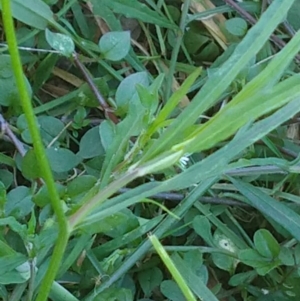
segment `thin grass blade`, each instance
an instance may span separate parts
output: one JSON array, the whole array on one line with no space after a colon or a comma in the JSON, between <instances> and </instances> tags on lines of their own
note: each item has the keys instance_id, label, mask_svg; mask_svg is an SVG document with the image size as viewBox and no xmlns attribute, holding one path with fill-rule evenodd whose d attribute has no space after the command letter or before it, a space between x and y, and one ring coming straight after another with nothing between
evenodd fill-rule
<instances>
[{"instance_id":1,"label":"thin grass blade","mask_svg":"<svg viewBox=\"0 0 300 301\"><path fill-rule=\"evenodd\" d=\"M300 242L300 216L294 211L282 203L277 201L263 192L259 189L252 185L244 182L240 180L229 177L230 180L234 185L246 198L246 202L257 209L263 214L267 216L275 221L294 236Z\"/></svg>"}]
</instances>

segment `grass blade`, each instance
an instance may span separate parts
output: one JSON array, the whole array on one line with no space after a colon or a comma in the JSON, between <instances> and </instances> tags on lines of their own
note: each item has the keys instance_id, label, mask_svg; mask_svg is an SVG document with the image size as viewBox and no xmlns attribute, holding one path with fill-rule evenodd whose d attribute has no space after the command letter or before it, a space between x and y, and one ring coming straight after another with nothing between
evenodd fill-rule
<instances>
[{"instance_id":1,"label":"grass blade","mask_svg":"<svg viewBox=\"0 0 300 301\"><path fill-rule=\"evenodd\" d=\"M141 21L158 25L159 26L173 29L177 29L176 25L170 22L164 17L152 10L147 6L145 4L141 3L136 0L113 0L115 1L107 0L100 0L101 5L106 6L116 13L121 14L126 14L126 17L131 18L135 18Z\"/></svg>"},{"instance_id":2,"label":"grass blade","mask_svg":"<svg viewBox=\"0 0 300 301\"><path fill-rule=\"evenodd\" d=\"M151 234L150 236L149 234L149 239L160 257L168 269L168 270L172 275L174 279L177 283L183 294L186 298L189 301L196 301L196 300L193 294L189 288L184 278L186 278L185 276L183 279L184 274L180 273L169 256L168 254L160 243L156 236ZM213 301L213 299L209 299L211 300Z\"/></svg>"},{"instance_id":3,"label":"grass blade","mask_svg":"<svg viewBox=\"0 0 300 301\"><path fill-rule=\"evenodd\" d=\"M251 58L253 58L263 45L280 22L282 22L283 17L292 5L294 1L286 0L274 0L265 13L261 17L255 26L250 29L244 39L236 48L231 56L223 65L220 69L213 74L195 97L191 103L172 124L152 146L148 150L144 155L143 160L148 160L164 150L166 150L179 141L177 137L180 137L182 133L198 119L201 114L211 107L231 83L237 75L247 64ZM226 77L226 81L222 80Z\"/></svg>"},{"instance_id":4,"label":"grass blade","mask_svg":"<svg viewBox=\"0 0 300 301\"><path fill-rule=\"evenodd\" d=\"M277 201L263 192L259 189L252 185L236 179L229 177L230 180L234 185L247 199L247 203L259 210L262 213L269 217L275 221L288 231L300 242L300 217L298 214L282 203Z\"/></svg>"},{"instance_id":5,"label":"grass blade","mask_svg":"<svg viewBox=\"0 0 300 301\"><path fill-rule=\"evenodd\" d=\"M198 297L200 300L219 301L216 297L207 287L186 265L179 255L175 253L172 257L178 269L182 275L185 279L188 279L188 283L190 287Z\"/></svg>"}]
</instances>

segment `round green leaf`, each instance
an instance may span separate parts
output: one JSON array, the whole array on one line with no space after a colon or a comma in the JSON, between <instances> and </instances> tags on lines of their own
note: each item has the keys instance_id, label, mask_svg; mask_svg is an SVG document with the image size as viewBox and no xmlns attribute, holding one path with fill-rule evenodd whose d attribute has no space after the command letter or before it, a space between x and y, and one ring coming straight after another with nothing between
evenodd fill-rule
<instances>
[{"instance_id":1,"label":"round green leaf","mask_svg":"<svg viewBox=\"0 0 300 301\"><path fill-rule=\"evenodd\" d=\"M42 138L43 142L44 140L45 145L48 145L53 139L59 135L59 139L56 141L60 141L64 139L66 133L62 133L62 132L64 128L64 123L60 120L57 118L50 116L40 116L37 120ZM17 127L21 130L22 139L27 143L32 143L31 135L30 134L25 116L24 114L23 114L18 117L17 123Z\"/></svg>"},{"instance_id":2,"label":"round green leaf","mask_svg":"<svg viewBox=\"0 0 300 301\"><path fill-rule=\"evenodd\" d=\"M76 177L75 179L68 183L67 188L67 194L69 198L71 198L71 203L76 203L77 199L79 202L83 196L96 184L97 180L97 178L89 175L84 175L82 176Z\"/></svg>"},{"instance_id":3,"label":"round green leaf","mask_svg":"<svg viewBox=\"0 0 300 301\"><path fill-rule=\"evenodd\" d=\"M183 256L183 259L187 267L189 267L200 279L201 277L202 282L206 284L208 280L208 273L206 268L203 264L203 254L198 250L192 250L185 252Z\"/></svg>"},{"instance_id":4,"label":"round green leaf","mask_svg":"<svg viewBox=\"0 0 300 301\"><path fill-rule=\"evenodd\" d=\"M274 258L278 256L280 252L280 245L269 231L265 229L261 229L257 231L256 231L254 235L254 243L257 250L262 256L269 258Z\"/></svg>"},{"instance_id":5,"label":"round green leaf","mask_svg":"<svg viewBox=\"0 0 300 301\"><path fill-rule=\"evenodd\" d=\"M173 301L185 301L186 299L175 281L171 280L166 280L162 282L160 286L161 293L170 300Z\"/></svg>"},{"instance_id":6,"label":"round green leaf","mask_svg":"<svg viewBox=\"0 0 300 301\"><path fill-rule=\"evenodd\" d=\"M245 35L247 31L247 23L244 19L240 18L231 18L225 22L225 26L226 28L232 35L241 37Z\"/></svg>"},{"instance_id":7,"label":"round green leaf","mask_svg":"<svg viewBox=\"0 0 300 301\"><path fill-rule=\"evenodd\" d=\"M47 206L45 205L51 204L51 199L49 195L48 188L46 185L43 185L39 190L33 197L33 201L37 206L42 207ZM58 183L55 183L55 186L60 198L64 198L63 197L65 193L65 187L62 185Z\"/></svg>"},{"instance_id":8,"label":"round green leaf","mask_svg":"<svg viewBox=\"0 0 300 301\"><path fill-rule=\"evenodd\" d=\"M83 159L91 158L105 154L104 153L104 149L101 143L101 141L99 131L99 127L98 126L92 128L85 133L80 142L80 146L79 149L80 149L79 154Z\"/></svg>"},{"instance_id":9,"label":"round green leaf","mask_svg":"<svg viewBox=\"0 0 300 301\"><path fill-rule=\"evenodd\" d=\"M75 47L75 45L73 41L69 36L62 34L58 33L54 33L49 30L46 28L45 32L45 36L47 41L52 48L58 51L62 54L68 57L69 57L74 53Z\"/></svg>"},{"instance_id":10,"label":"round green leaf","mask_svg":"<svg viewBox=\"0 0 300 301\"><path fill-rule=\"evenodd\" d=\"M18 89L17 90L15 79L12 71L13 69L11 65L11 59L9 55L0 55L0 88L1 94L0 101L0 105L7 106L14 105L12 104L19 105L19 102L20 104ZM24 81L25 79L27 89L30 95L32 94L31 87L26 77L24 75Z\"/></svg>"},{"instance_id":11,"label":"round green leaf","mask_svg":"<svg viewBox=\"0 0 300 301\"><path fill-rule=\"evenodd\" d=\"M34 204L32 201L32 197L30 189L24 186L18 186L18 187L10 191L7 195L7 201L5 205L5 210L6 216L10 216L9 215L13 216L17 218L22 218L29 214L33 208Z\"/></svg>"},{"instance_id":12,"label":"round green leaf","mask_svg":"<svg viewBox=\"0 0 300 301\"><path fill-rule=\"evenodd\" d=\"M163 275L160 269L156 267L153 267L155 268L145 270L139 273L138 275L138 279L141 287L146 297L149 297L151 294L152 290L156 287L160 285L163 279Z\"/></svg>"},{"instance_id":13,"label":"round green leaf","mask_svg":"<svg viewBox=\"0 0 300 301\"><path fill-rule=\"evenodd\" d=\"M211 231L211 225L208 219L204 216L201 216L199 215L195 217L192 224L195 231L200 237L206 241L209 245L214 246L214 242L213 237Z\"/></svg>"},{"instance_id":14,"label":"round green leaf","mask_svg":"<svg viewBox=\"0 0 300 301\"><path fill-rule=\"evenodd\" d=\"M295 264L295 260L294 258L292 249L290 249L286 247L282 246L280 251L279 258L282 264L288 266L294 266Z\"/></svg>"},{"instance_id":15,"label":"round green leaf","mask_svg":"<svg viewBox=\"0 0 300 301\"><path fill-rule=\"evenodd\" d=\"M33 149L32 149L28 151L27 152L24 157L21 164L21 168L23 176L28 179L35 179L41 177L41 171L38 164L35 153Z\"/></svg>"},{"instance_id":16,"label":"round green leaf","mask_svg":"<svg viewBox=\"0 0 300 301\"><path fill-rule=\"evenodd\" d=\"M139 101L138 93L137 92L136 85L138 84L145 87L149 87L149 80L148 76L146 72L138 72L133 74L132 74L123 80L118 87L116 93L116 101L118 108L118 112L121 113L125 113L128 111L129 103L133 103Z\"/></svg>"},{"instance_id":17,"label":"round green leaf","mask_svg":"<svg viewBox=\"0 0 300 301\"><path fill-rule=\"evenodd\" d=\"M51 148L46 149L46 153L52 170L53 171L57 173L61 173L66 172L70 170L76 166L79 162L77 157L74 153L67 149L51 147Z\"/></svg>"},{"instance_id":18,"label":"round green leaf","mask_svg":"<svg viewBox=\"0 0 300 301\"><path fill-rule=\"evenodd\" d=\"M13 182L13 178L14 178L12 173L9 171L5 169L0 169L0 180L4 185L6 188L6 189L10 187Z\"/></svg>"},{"instance_id":19,"label":"round green leaf","mask_svg":"<svg viewBox=\"0 0 300 301\"><path fill-rule=\"evenodd\" d=\"M130 49L130 33L129 31L125 31L119 32L115 31L117 32L109 32L103 35L100 39L99 43L100 51L104 56L104 58L113 61L117 61L123 59L128 53Z\"/></svg>"}]
</instances>

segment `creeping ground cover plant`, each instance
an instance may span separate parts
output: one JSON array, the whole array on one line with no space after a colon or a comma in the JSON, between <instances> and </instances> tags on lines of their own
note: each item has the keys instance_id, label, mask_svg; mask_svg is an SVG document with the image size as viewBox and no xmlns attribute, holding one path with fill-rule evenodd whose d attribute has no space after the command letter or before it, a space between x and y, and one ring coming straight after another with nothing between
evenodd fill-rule
<instances>
[{"instance_id":1,"label":"creeping ground cover plant","mask_svg":"<svg viewBox=\"0 0 300 301\"><path fill-rule=\"evenodd\" d=\"M300 254L299 141L298 114L300 110L299 67L300 25L293 12L300 9L298 2L290 0L257 1L207 0L164 1L112 0L71 1L43 0L2 0L0 6L3 29L0 58L0 292L1 300L65 300L69 301L118 300L210 300L298 300L300 293L298 286Z\"/></svg>"}]
</instances>

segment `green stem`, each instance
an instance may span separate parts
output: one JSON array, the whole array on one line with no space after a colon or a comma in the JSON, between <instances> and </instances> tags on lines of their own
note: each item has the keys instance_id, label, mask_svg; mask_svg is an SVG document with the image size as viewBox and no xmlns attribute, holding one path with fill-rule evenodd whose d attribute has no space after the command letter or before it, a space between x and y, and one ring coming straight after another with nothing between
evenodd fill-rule
<instances>
[{"instance_id":1,"label":"green stem","mask_svg":"<svg viewBox=\"0 0 300 301\"><path fill-rule=\"evenodd\" d=\"M167 76L166 86L165 95L165 103L169 99L172 92L172 86L174 71L175 73L176 64L179 52L183 37L185 29L186 21L187 16L189 7L191 2L191 0L186 0L188 1L184 1L180 23L180 28L177 33L177 37L176 40L171 56L170 64L169 69Z\"/></svg>"},{"instance_id":2,"label":"green stem","mask_svg":"<svg viewBox=\"0 0 300 301\"><path fill-rule=\"evenodd\" d=\"M75 229L78 224L83 221L84 218L97 206L98 206L119 190L121 188L135 179L140 176L138 168L134 170L129 171L103 189L92 197L73 214L69 218L69 224L71 229ZM97 186L93 186L96 188L97 190Z\"/></svg>"},{"instance_id":3,"label":"green stem","mask_svg":"<svg viewBox=\"0 0 300 301\"><path fill-rule=\"evenodd\" d=\"M34 149L38 163L43 174L42 175L47 186L53 209L57 218L59 229L58 239L54 248L53 255L50 262L50 265L43 280L36 301L46 301L57 272L68 241L69 233L69 228L67 220L64 214L63 207L56 189L55 183L52 174L42 141L30 99L24 78L21 61L18 51L11 9L9 0L1 0L3 21L8 45L11 58L12 65L17 87L19 91L20 99L21 103L28 125L33 142Z\"/></svg>"}]
</instances>

